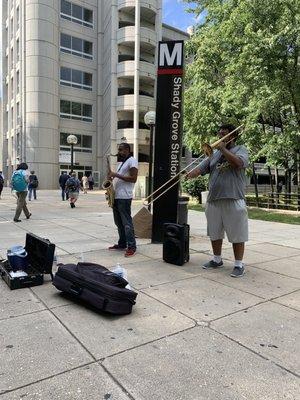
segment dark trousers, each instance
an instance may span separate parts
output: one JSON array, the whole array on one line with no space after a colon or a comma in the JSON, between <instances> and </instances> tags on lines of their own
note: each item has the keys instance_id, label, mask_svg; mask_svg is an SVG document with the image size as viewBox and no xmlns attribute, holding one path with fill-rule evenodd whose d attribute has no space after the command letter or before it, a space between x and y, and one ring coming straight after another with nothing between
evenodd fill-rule
<instances>
[{"instance_id":1,"label":"dark trousers","mask_svg":"<svg viewBox=\"0 0 300 400\"><path fill-rule=\"evenodd\" d=\"M67 201L69 197L67 191L66 193L65 187L61 187L61 192L62 200L64 201L66 197Z\"/></svg>"},{"instance_id":2,"label":"dark trousers","mask_svg":"<svg viewBox=\"0 0 300 400\"><path fill-rule=\"evenodd\" d=\"M29 201L30 201L32 197L32 193L33 195L35 200L37 199L36 192L36 188L33 188L29 187L28 190L29 192L28 197Z\"/></svg>"},{"instance_id":3,"label":"dark trousers","mask_svg":"<svg viewBox=\"0 0 300 400\"><path fill-rule=\"evenodd\" d=\"M131 214L131 205L132 199L115 199L113 209L114 221L118 229L119 237L118 245L121 247L136 250L136 243L133 224Z\"/></svg>"},{"instance_id":4,"label":"dark trousers","mask_svg":"<svg viewBox=\"0 0 300 400\"><path fill-rule=\"evenodd\" d=\"M1 196L3 188L3 184L0 183L0 196Z\"/></svg>"}]
</instances>

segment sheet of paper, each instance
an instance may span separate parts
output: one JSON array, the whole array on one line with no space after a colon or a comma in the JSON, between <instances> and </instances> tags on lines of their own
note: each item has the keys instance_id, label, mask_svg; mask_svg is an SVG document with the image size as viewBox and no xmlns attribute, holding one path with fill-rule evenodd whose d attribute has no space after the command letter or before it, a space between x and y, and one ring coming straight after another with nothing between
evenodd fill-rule
<instances>
[{"instance_id":1,"label":"sheet of paper","mask_svg":"<svg viewBox=\"0 0 300 400\"><path fill-rule=\"evenodd\" d=\"M13 272L13 271L9 273L12 278L19 277L24 277L29 275L24 271L19 271Z\"/></svg>"}]
</instances>

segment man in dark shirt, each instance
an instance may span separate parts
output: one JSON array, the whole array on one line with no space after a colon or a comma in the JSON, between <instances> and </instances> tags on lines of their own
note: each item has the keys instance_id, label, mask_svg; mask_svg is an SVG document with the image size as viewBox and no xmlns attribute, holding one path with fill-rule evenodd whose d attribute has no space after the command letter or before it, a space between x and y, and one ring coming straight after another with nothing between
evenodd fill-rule
<instances>
[{"instance_id":1,"label":"man in dark shirt","mask_svg":"<svg viewBox=\"0 0 300 400\"><path fill-rule=\"evenodd\" d=\"M37 199L36 190L38 186L38 179L36 174L35 176L35 171L31 171L31 172L29 176L28 193L28 199L30 202L32 198L32 194L34 196L34 200L36 200Z\"/></svg>"},{"instance_id":2,"label":"man in dark shirt","mask_svg":"<svg viewBox=\"0 0 300 400\"><path fill-rule=\"evenodd\" d=\"M67 201L68 199L68 193L67 195L65 188L66 190L66 183L67 181L70 177L70 175L63 171L60 176L59 179L59 184L61 188L61 191L62 201L64 201L66 197Z\"/></svg>"}]
</instances>

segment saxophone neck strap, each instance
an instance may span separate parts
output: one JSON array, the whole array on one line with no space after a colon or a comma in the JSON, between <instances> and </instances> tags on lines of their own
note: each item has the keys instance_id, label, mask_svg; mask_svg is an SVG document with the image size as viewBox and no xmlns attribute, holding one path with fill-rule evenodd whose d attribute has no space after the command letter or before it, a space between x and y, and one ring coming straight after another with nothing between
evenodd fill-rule
<instances>
[{"instance_id":1,"label":"saxophone neck strap","mask_svg":"<svg viewBox=\"0 0 300 400\"><path fill-rule=\"evenodd\" d=\"M133 156L129 155L122 163L118 168L117 171L117 173L121 170L123 166L127 161L127 160Z\"/></svg>"}]
</instances>

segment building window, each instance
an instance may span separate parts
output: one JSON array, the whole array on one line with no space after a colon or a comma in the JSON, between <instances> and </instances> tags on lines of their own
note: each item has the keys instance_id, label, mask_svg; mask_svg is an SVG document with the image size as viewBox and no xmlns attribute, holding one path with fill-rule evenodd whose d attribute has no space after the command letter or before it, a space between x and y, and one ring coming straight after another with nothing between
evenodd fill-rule
<instances>
[{"instance_id":1,"label":"building window","mask_svg":"<svg viewBox=\"0 0 300 400\"><path fill-rule=\"evenodd\" d=\"M65 34L61 33L60 46L60 50L63 52L85 58L89 59L93 59L93 43L82 39Z\"/></svg>"},{"instance_id":2,"label":"building window","mask_svg":"<svg viewBox=\"0 0 300 400\"><path fill-rule=\"evenodd\" d=\"M11 25L11 29L10 34L11 32L10 38L13 39L14 35L14 22L13 18L11 18L10 25Z\"/></svg>"},{"instance_id":3,"label":"building window","mask_svg":"<svg viewBox=\"0 0 300 400\"><path fill-rule=\"evenodd\" d=\"M87 122L92 122L92 105L88 104L84 104L65 100L60 100L60 117L62 118L79 120Z\"/></svg>"},{"instance_id":4,"label":"building window","mask_svg":"<svg viewBox=\"0 0 300 400\"><path fill-rule=\"evenodd\" d=\"M16 10L17 27L17 31L19 29L20 23L20 14L19 5Z\"/></svg>"},{"instance_id":5,"label":"building window","mask_svg":"<svg viewBox=\"0 0 300 400\"><path fill-rule=\"evenodd\" d=\"M11 51L11 63L13 67L14 61L14 51L12 46Z\"/></svg>"},{"instance_id":6,"label":"building window","mask_svg":"<svg viewBox=\"0 0 300 400\"><path fill-rule=\"evenodd\" d=\"M20 45L19 38L16 42L16 51L17 63L20 59Z\"/></svg>"},{"instance_id":7,"label":"building window","mask_svg":"<svg viewBox=\"0 0 300 400\"><path fill-rule=\"evenodd\" d=\"M79 152L92 153L92 136L88 135L74 134L77 138L77 143L74 147L74 151ZM70 151L70 146L67 142L67 137L71 134L62 132L60 134L60 150L66 150Z\"/></svg>"},{"instance_id":8,"label":"building window","mask_svg":"<svg viewBox=\"0 0 300 400\"><path fill-rule=\"evenodd\" d=\"M20 91L20 74L18 70L16 75L17 79L17 95Z\"/></svg>"},{"instance_id":9,"label":"building window","mask_svg":"<svg viewBox=\"0 0 300 400\"><path fill-rule=\"evenodd\" d=\"M92 74L77 70L64 67L60 67L60 84L65 86L69 86L81 89L90 90L92 90Z\"/></svg>"},{"instance_id":10,"label":"building window","mask_svg":"<svg viewBox=\"0 0 300 400\"><path fill-rule=\"evenodd\" d=\"M11 80L11 97L14 97L14 81L12 77Z\"/></svg>"},{"instance_id":11,"label":"building window","mask_svg":"<svg viewBox=\"0 0 300 400\"><path fill-rule=\"evenodd\" d=\"M17 106L17 125L21 125L21 121L20 108L20 104L18 101Z\"/></svg>"},{"instance_id":12,"label":"building window","mask_svg":"<svg viewBox=\"0 0 300 400\"><path fill-rule=\"evenodd\" d=\"M61 17L68 20L79 24L84 26L93 28L94 27L93 22L93 11L89 9L82 7L78 5L65 0L61 0L61 14L60 12Z\"/></svg>"},{"instance_id":13,"label":"building window","mask_svg":"<svg viewBox=\"0 0 300 400\"><path fill-rule=\"evenodd\" d=\"M21 146L20 133L17 133L16 138L16 156L19 157L20 157L21 153Z\"/></svg>"}]
</instances>

